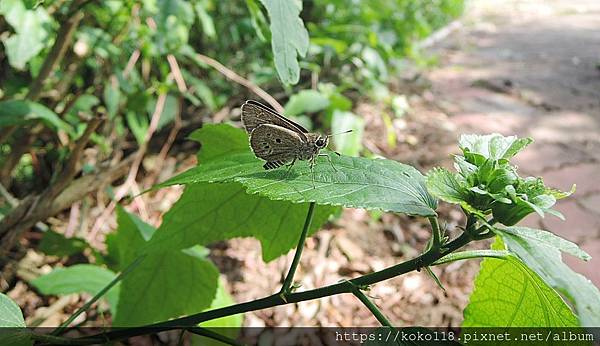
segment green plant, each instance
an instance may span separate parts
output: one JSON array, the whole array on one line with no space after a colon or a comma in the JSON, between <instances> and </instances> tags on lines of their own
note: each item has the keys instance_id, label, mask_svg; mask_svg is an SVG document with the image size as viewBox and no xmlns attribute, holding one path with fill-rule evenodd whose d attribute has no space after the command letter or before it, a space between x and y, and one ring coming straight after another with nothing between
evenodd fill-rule
<instances>
[{"instance_id":1,"label":"green plant","mask_svg":"<svg viewBox=\"0 0 600 346\"><path fill-rule=\"evenodd\" d=\"M561 262L561 251L588 261L589 256L574 244L546 231L514 226L512 216L505 225L491 217L494 203L505 203L518 211L521 205L496 191L513 191L509 186L531 180L519 177L509 160L532 141L497 135L461 137L460 144L464 155L455 158L459 174L436 168L425 177L413 168L394 161L330 155L338 172L323 161L315 167L316 185L313 189L308 168L297 164L288 178L280 171L265 171L250 151L244 131L225 125L208 125L193 134L192 138L202 143L198 166L156 187L180 184L188 186L181 198L165 216L162 226L155 230L119 208L119 229L109 240L109 255L116 259L115 270L122 270L132 263L138 266L122 277L120 284L112 288L119 291L113 323L121 327L148 324L158 329L185 328L197 333L196 324L250 311L343 293L353 293L387 327L393 326L362 291L371 285L409 272L458 260L484 258L471 300L465 311L464 326L515 326L576 327L597 325L599 292L591 283ZM428 246L421 255L383 270L327 286L299 292L294 291L293 279L306 236L315 231L339 206L375 209L428 217L433 231ZM296 255L280 291L264 298L198 313L215 294L218 285L217 272L205 257L206 252L199 245L236 236L253 236L262 241L264 259L268 261L296 246ZM467 216L467 222L461 235L450 240L438 223L436 197L460 205ZM164 283L176 279L178 285L169 288L169 295L185 296L186 279L195 278L194 286L204 285L191 296L205 304L180 306L175 302L161 302L160 307L150 304L163 288L153 286L158 282ZM126 328L106 333L101 338L118 339L146 333L146 329ZM497 238L491 250L458 250L470 242L493 237ZM93 343L99 341L93 336L74 340L31 335L33 339L57 342ZM566 195L545 187L538 181L534 195L541 196L540 191L562 197ZM65 272L86 269L73 267L50 274L53 284ZM43 277L32 283L48 293L60 293L57 289L45 288ZM148 287L144 295L130 295L136 287ZM498 177L506 177L506 171L513 173L510 179L502 179L501 189ZM132 300L142 299L149 304L137 305ZM276 244L271 233L280 231ZM172 320L164 320L180 314L188 315ZM177 271L184 266L186 274ZM470 189L475 181L478 189ZM197 270L199 275L188 275Z\"/></svg>"}]
</instances>

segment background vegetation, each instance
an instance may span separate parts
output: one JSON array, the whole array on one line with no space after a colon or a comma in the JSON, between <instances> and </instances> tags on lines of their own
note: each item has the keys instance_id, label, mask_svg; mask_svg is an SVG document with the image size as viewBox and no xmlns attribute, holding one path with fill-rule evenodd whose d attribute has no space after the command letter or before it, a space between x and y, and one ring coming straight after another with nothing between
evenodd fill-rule
<instances>
[{"instance_id":1,"label":"background vegetation","mask_svg":"<svg viewBox=\"0 0 600 346\"><path fill-rule=\"evenodd\" d=\"M98 321L110 320L113 326L136 326L233 304L206 247L215 241L252 235L261 241L263 259L270 262L295 247L300 235L289 231L303 229L308 205L272 200L285 191L268 190L261 196L243 193L257 188L256 182L236 180L217 185L208 183L220 177L193 176L180 199L165 215L158 229L121 207L128 203L147 219L149 211L129 198L172 176L174 167L164 164L173 156L180 164L197 150L186 137L202 144L197 161L206 163L223 158L224 153L242 153L248 149L245 135L232 127L207 123L239 123L239 106L247 99L260 99L311 129L326 132L353 128L353 134L335 140L335 148L348 156L376 156L361 140L366 120L354 110L358 100L382 103L390 115L381 114L387 125L406 112L406 99L388 86L391 78L414 64L423 66L433 62L420 54L419 42L463 12L463 0L385 1L320 0L304 2L275 0L217 1L204 0L108 1L45 1L3 0L0 6L0 178L3 200L0 224L0 260L4 266L1 287L4 292L21 279L42 295L62 295L83 291L98 296L104 288L108 305L96 305ZM345 202L335 201L309 209L313 225L304 229L312 234L343 206L376 208L431 217L437 204L424 188L424 178L413 168L382 167L414 178L417 200L402 201L417 208L399 207L381 194ZM501 199L526 199L530 191L519 190L514 193L473 191L489 175L461 182L461 194L448 197L448 190L429 182L433 195L448 202L460 204L470 217L488 218L488 204ZM10 265L24 256L28 247L58 258L51 273L38 277L18 278ZM534 274L531 282L543 288L548 301L563 303L550 322L562 326L579 326L578 320L559 295ZM90 208L90 204L102 204L101 213L89 217L75 234L64 211L71 207ZM481 325L485 318L477 315L487 307L473 307L465 325ZM206 323L240 326L242 317L236 315ZM555 201L540 197L539 209L549 213ZM524 215L511 215L499 221L510 227ZM536 187L535 196L551 196L541 181ZM484 157L505 168L509 157ZM466 158L478 150L461 142ZM441 182L452 178L447 171L435 171ZM536 202L527 203L525 214L538 211ZM581 304L596 293L587 293L574 298ZM524 277L534 272L514 261ZM481 295L486 281L483 277L477 286ZM571 248L564 246L584 259L587 254ZM141 262L136 259L138 253L150 253ZM250 211L240 222L240 209ZM200 219L187 217L201 210ZM494 210L496 219L507 212ZM39 237L26 236L31 228ZM398 178L396 189L406 188ZM543 321L544 305L537 316ZM470 164L481 165L477 156ZM55 216L60 222L47 222Z\"/></svg>"}]
</instances>

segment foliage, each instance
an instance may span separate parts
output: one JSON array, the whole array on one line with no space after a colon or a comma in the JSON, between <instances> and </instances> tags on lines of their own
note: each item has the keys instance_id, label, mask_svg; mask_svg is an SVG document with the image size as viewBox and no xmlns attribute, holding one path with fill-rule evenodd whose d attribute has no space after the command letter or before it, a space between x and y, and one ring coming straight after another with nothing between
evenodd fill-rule
<instances>
[{"instance_id":1,"label":"foliage","mask_svg":"<svg viewBox=\"0 0 600 346\"><path fill-rule=\"evenodd\" d=\"M41 251L58 256L92 255L94 262L55 269L29 283L43 294L58 295L84 291L109 302L112 326L129 327L153 323L165 329L242 325L240 313L344 293L354 294L386 325L386 319L360 290L372 284L416 270L457 260L485 257L470 304L465 311L465 326L599 326L598 289L562 262L561 251L588 261L589 256L574 244L545 231L513 226L530 213L561 215L552 208L557 200L571 194L546 187L540 177L520 177L510 160L533 141L516 137L464 135L458 143L463 155L455 157L456 173L437 167L425 176L413 167L391 160L360 157L364 120L352 111L356 93L386 103L399 118L407 111L406 97L392 94L385 85L389 77L399 71L406 56L422 62L417 42L461 13L463 0L407 1L360 1L340 0L307 2L276 0L246 0L246 8L234 2L206 0L105 1L31 1L7 0L0 2L0 32L2 39L0 101L0 182L24 200L0 219L2 241L11 228L28 228L54 214L47 214L56 201L62 201L74 182L95 183L107 167L127 154L143 170L140 160L157 132L175 142L179 123L211 122L207 114L224 114L227 120L236 120L232 111L248 93L239 84L257 93L258 85L286 101L285 112L312 130L333 133L352 129L354 133L333 138L335 148L343 154L318 158L314 171L303 161L289 170L266 171L250 150L246 133L226 124L205 125L189 137L201 144L197 166L154 187L184 184L186 189L157 229L117 206L117 229L106 238L106 253L94 250L81 239L65 238L50 230L39 245ZM423 254L414 259L363 276L311 290L294 292L292 285L305 237L315 232L343 207L361 208L427 217L432 225L432 236ZM254 237L260 241L265 262L297 248L292 264L280 293L237 305L227 293L205 245L236 237ZM439 226L436 198L460 206L468 218L462 234L451 240ZM25 327L20 308L5 295L0 295L0 326ZM470 242L496 236L494 251L454 252ZM31 344L30 336L48 344L70 339L44 339L40 334L10 334L10 342ZM89 141L96 146L94 160L82 156ZM109 332L88 343L104 343L119 337ZM127 328L117 331L133 337L146 329Z\"/></svg>"},{"instance_id":2,"label":"foliage","mask_svg":"<svg viewBox=\"0 0 600 346\"><path fill-rule=\"evenodd\" d=\"M537 212L542 218L546 212L564 219L561 214L551 208L557 200L569 196L574 190L565 193L545 186L541 178L530 177L522 178L518 176L517 168L509 163L510 159L533 141L529 138L519 139L513 136L509 137L504 137L498 134L486 135L488 136L463 135L458 142L464 156L455 156L455 168L458 173L452 173L442 168L432 171L428 178L428 187L433 195L447 202L458 204L470 214L483 218L491 213L496 221L508 226L514 225L530 213Z\"/></svg>"}]
</instances>

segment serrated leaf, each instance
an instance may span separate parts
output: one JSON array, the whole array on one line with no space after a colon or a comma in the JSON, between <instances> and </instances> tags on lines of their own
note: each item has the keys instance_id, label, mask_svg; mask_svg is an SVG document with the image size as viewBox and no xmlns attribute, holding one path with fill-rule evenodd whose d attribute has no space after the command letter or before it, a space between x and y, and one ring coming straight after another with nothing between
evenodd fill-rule
<instances>
[{"instance_id":1,"label":"serrated leaf","mask_svg":"<svg viewBox=\"0 0 600 346\"><path fill-rule=\"evenodd\" d=\"M422 174L414 168L391 160L339 156L328 153L336 171L323 156L317 160L313 175L307 163L297 163L286 176L285 169L265 171L262 163L251 152L232 154L218 161L211 161L189 170L159 185L164 186L208 182L216 183L225 182L239 182L246 187L248 193L261 195L274 200L287 200L295 203L314 202L318 204L370 209L377 209L414 215L429 216L435 215L436 201L427 192Z\"/></svg>"},{"instance_id":2,"label":"serrated leaf","mask_svg":"<svg viewBox=\"0 0 600 346\"><path fill-rule=\"evenodd\" d=\"M514 253L530 268L534 271L548 284L566 295L572 302L575 308L582 326L589 327L596 327L600 325L600 291L594 286L592 282L580 274L575 272L562 262L560 250L586 260L590 258L588 254L579 249L575 244L555 236L548 236L545 231L528 229L523 227L509 227L500 231L500 235L510 251Z\"/></svg>"},{"instance_id":3,"label":"serrated leaf","mask_svg":"<svg viewBox=\"0 0 600 346\"><path fill-rule=\"evenodd\" d=\"M480 271L475 281L475 287L468 304L464 311L464 319L462 327L575 327L579 326L577 319L559 295L550 287L533 271L526 266L517 258L510 256L503 260L492 258L487 258L482 261ZM500 251L503 246L497 243L493 248Z\"/></svg>"},{"instance_id":4,"label":"serrated leaf","mask_svg":"<svg viewBox=\"0 0 600 346\"><path fill-rule=\"evenodd\" d=\"M463 192L464 190L461 186L455 175L444 168L433 168L427 175L427 189L433 196L449 203L462 203L464 198Z\"/></svg>"},{"instance_id":5,"label":"serrated leaf","mask_svg":"<svg viewBox=\"0 0 600 346\"><path fill-rule=\"evenodd\" d=\"M140 264L122 280L116 315L113 319L113 326L132 326L146 324L200 311L209 307L215 295L218 279L218 271L212 263L196 251L165 250L147 254ZM138 256L140 250L146 243L145 238L154 231L152 227L144 223L137 217L119 208L117 212L118 230L112 241L113 251L118 251L118 258L122 267L127 265Z\"/></svg>"},{"instance_id":6,"label":"serrated leaf","mask_svg":"<svg viewBox=\"0 0 600 346\"><path fill-rule=\"evenodd\" d=\"M247 145L244 150L238 141L232 148L228 147L229 138L217 137L213 131L221 133L227 132L234 138L240 138L241 130L220 130L228 124L202 128L199 132L213 139L213 148L206 142L202 143L208 151L209 160L157 186L162 187L177 184L240 182L250 194L258 194L273 200L285 200L297 203L314 202L318 204L382 210L405 213L414 215L431 216L435 215L436 201L426 190L422 174L414 168L391 160L340 156L328 153L335 170L324 156L319 158L314 169L314 176L306 162L298 162L286 176L285 169L266 171L262 166L264 162L256 158ZM198 158L204 157L201 151Z\"/></svg>"},{"instance_id":7,"label":"serrated leaf","mask_svg":"<svg viewBox=\"0 0 600 346\"><path fill-rule=\"evenodd\" d=\"M25 329L26 325L20 308L14 301L4 294L0 292L0 344L4 345L25 346L33 345L33 342L27 329Z\"/></svg>"},{"instance_id":8,"label":"serrated leaf","mask_svg":"<svg viewBox=\"0 0 600 346\"><path fill-rule=\"evenodd\" d=\"M57 268L50 272L29 282L42 293L46 295L62 295L85 292L95 295L100 291L116 277L115 273L108 269L90 264L79 264L64 268ZM112 314L115 313L119 297L119 283L109 290L105 296L110 306Z\"/></svg>"},{"instance_id":9,"label":"serrated leaf","mask_svg":"<svg viewBox=\"0 0 600 346\"><path fill-rule=\"evenodd\" d=\"M459 146L462 150L477 154L492 160L509 159L525 148L528 145L534 141L530 138L518 138L515 136L509 136L505 137L496 133L495 134L485 135L462 135L459 140Z\"/></svg>"},{"instance_id":10,"label":"serrated leaf","mask_svg":"<svg viewBox=\"0 0 600 346\"><path fill-rule=\"evenodd\" d=\"M330 103L329 98L321 92L314 90L301 90L296 94L292 95L286 104L284 113L288 116L296 116L305 113L312 113L320 111L328 107Z\"/></svg>"},{"instance_id":11,"label":"serrated leaf","mask_svg":"<svg viewBox=\"0 0 600 346\"><path fill-rule=\"evenodd\" d=\"M353 156L358 156L362 148L362 141L364 128L365 124L364 119L350 112L343 112L336 109L333 114L331 125L332 133L337 135L332 137L333 143L335 147L336 151L344 155ZM353 131L349 133L341 133L349 130Z\"/></svg>"},{"instance_id":12,"label":"serrated leaf","mask_svg":"<svg viewBox=\"0 0 600 346\"><path fill-rule=\"evenodd\" d=\"M542 244L549 247L557 249L586 261L591 260L591 256L581 249L575 244L548 231L523 227L496 227L492 229L498 234L502 235L504 240L505 236L514 239L521 238L525 243L522 244Z\"/></svg>"},{"instance_id":13,"label":"serrated leaf","mask_svg":"<svg viewBox=\"0 0 600 346\"><path fill-rule=\"evenodd\" d=\"M297 56L304 57L308 51L309 43L309 36L299 15L302 8L302 2L294 0L261 0L268 12L270 20L270 28L272 40L272 48L274 56L275 64L279 77L284 84L296 84L299 80L300 68L298 63Z\"/></svg>"},{"instance_id":14,"label":"serrated leaf","mask_svg":"<svg viewBox=\"0 0 600 346\"><path fill-rule=\"evenodd\" d=\"M246 194L243 187L239 183L217 184L189 184L180 198L164 216L162 223L150 241L145 251L158 251L170 249L183 249L196 244L205 245L218 241L239 237L255 237L261 242L263 259L267 262L273 260L296 246L309 208L307 204L297 204L281 201L274 201L255 195ZM315 211L309 233L314 233L337 209L330 206L318 206Z\"/></svg>"}]
</instances>

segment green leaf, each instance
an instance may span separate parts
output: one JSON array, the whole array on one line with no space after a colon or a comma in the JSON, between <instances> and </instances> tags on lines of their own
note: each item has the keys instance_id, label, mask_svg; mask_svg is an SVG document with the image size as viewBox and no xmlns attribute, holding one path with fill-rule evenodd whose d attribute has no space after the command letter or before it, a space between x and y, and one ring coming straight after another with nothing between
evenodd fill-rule
<instances>
[{"instance_id":1,"label":"green leaf","mask_svg":"<svg viewBox=\"0 0 600 346\"><path fill-rule=\"evenodd\" d=\"M45 232L39 245L39 250L48 255L63 257L61 256L70 256L84 251L88 246L87 242L83 239L74 237L72 238L67 238L61 234L50 230L50 231Z\"/></svg>"},{"instance_id":2,"label":"green leaf","mask_svg":"<svg viewBox=\"0 0 600 346\"><path fill-rule=\"evenodd\" d=\"M330 102L327 96L316 90L303 90L291 96L289 101L285 104L285 114L289 116L296 116L305 113L314 113L323 110L329 106Z\"/></svg>"},{"instance_id":3,"label":"green leaf","mask_svg":"<svg viewBox=\"0 0 600 346\"><path fill-rule=\"evenodd\" d=\"M197 154L199 162L205 162L217 159L226 156L238 153L244 153L248 151L248 137L242 130L228 125L221 125L207 124L202 128L193 132L188 138L198 142L202 145L201 149Z\"/></svg>"},{"instance_id":4,"label":"green leaf","mask_svg":"<svg viewBox=\"0 0 600 346\"><path fill-rule=\"evenodd\" d=\"M487 258L482 261L479 274L475 281L475 287L468 305L464 311L464 319L462 327L574 327L579 326L577 319L559 295L550 287L533 271L526 266L517 258L510 256L503 260L492 258ZM502 244L497 242L492 248L502 251Z\"/></svg>"},{"instance_id":5,"label":"green leaf","mask_svg":"<svg viewBox=\"0 0 600 346\"><path fill-rule=\"evenodd\" d=\"M213 20L211 16L207 13L208 1L200 1L194 5L194 9L195 9L199 20L202 26L203 33L209 38L214 39L216 36L216 32Z\"/></svg>"},{"instance_id":6,"label":"green leaf","mask_svg":"<svg viewBox=\"0 0 600 346\"><path fill-rule=\"evenodd\" d=\"M215 295L218 279L218 272L214 265L195 250L177 251L171 251L165 250L148 254L136 268L125 277L121 283L121 288L116 315L113 320L113 326L135 326L163 320L204 310L209 306ZM117 211L118 230L113 240L113 251L117 251L121 267L126 266L138 256L139 251L146 243L145 238L151 234L154 230L151 226L144 223L138 218L120 208Z\"/></svg>"},{"instance_id":7,"label":"green leaf","mask_svg":"<svg viewBox=\"0 0 600 346\"><path fill-rule=\"evenodd\" d=\"M104 87L103 95L103 99L107 109L107 114L110 119L113 119L117 112L122 95L119 87L117 83L112 83L110 80Z\"/></svg>"},{"instance_id":8,"label":"green leaf","mask_svg":"<svg viewBox=\"0 0 600 346\"><path fill-rule=\"evenodd\" d=\"M199 326L206 328L212 328L214 332L221 334L232 339L236 339L239 335L241 325L242 327L243 318L243 314L237 314L200 323ZM224 286L222 280L220 280L216 295L211 305L207 310L211 310L233 305L235 304L235 302ZM213 345L224 345L221 343L209 338L193 334L191 335L191 344L194 345L204 346Z\"/></svg>"},{"instance_id":9,"label":"green leaf","mask_svg":"<svg viewBox=\"0 0 600 346\"><path fill-rule=\"evenodd\" d=\"M68 133L72 133L71 127L57 116L53 111L38 103L24 100L6 100L4 101L0 101L0 127L9 126L19 126L26 125L33 122L41 121L50 128L63 130Z\"/></svg>"},{"instance_id":10,"label":"green leaf","mask_svg":"<svg viewBox=\"0 0 600 346\"><path fill-rule=\"evenodd\" d=\"M296 84L299 80L300 68L297 60L297 56L304 57L308 51L309 43L309 36L299 15L302 8L302 2L295 0L261 0L268 12L270 20L270 29L272 37L272 50L274 55L275 65L281 81L285 84Z\"/></svg>"},{"instance_id":11,"label":"green leaf","mask_svg":"<svg viewBox=\"0 0 600 346\"><path fill-rule=\"evenodd\" d=\"M148 244L146 251L158 251L170 249L183 249L197 244L206 245L217 241L239 237L255 237L261 242L263 259L267 262L273 260L296 246L306 217L308 204L296 204L280 201L274 201L255 195L245 193L243 187L238 183L212 184L189 184L180 198L163 217L163 222ZM337 208L326 206L320 206L316 208L310 230L313 234Z\"/></svg>"},{"instance_id":12,"label":"green leaf","mask_svg":"<svg viewBox=\"0 0 600 346\"><path fill-rule=\"evenodd\" d=\"M541 244L545 246L557 249L586 261L591 260L591 256L581 249L575 244L548 231L523 227L496 227L492 229L504 238L513 239L520 239L523 244Z\"/></svg>"},{"instance_id":13,"label":"green leaf","mask_svg":"<svg viewBox=\"0 0 600 346\"><path fill-rule=\"evenodd\" d=\"M353 156L358 156L362 148L362 141L364 128L365 124L364 119L350 112L344 112L335 110L333 114L331 128L332 128L331 132L336 135L332 137L336 150L344 155ZM348 130L352 130L352 133L341 133Z\"/></svg>"},{"instance_id":14,"label":"green leaf","mask_svg":"<svg viewBox=\"0 0 600 346\"><path fill-rule=\"evenodd\" d=\"M486 158L494 160L506 159L507 160L511 158L526 147L528 145L534 141L530 138L518 138L515 136L511 136L505 137L499 134L491 134L489 135L462 135L459 140L459 145L462 150L481 155Z\"/></svg>"},{"instance_id":15,"label":"green leaf","mask_svg":"<svg viewBox=\"0 0 600 346\"><path fill-rule=\"evenodd\" d=\"M259 39L264 42L271 40L271 35L269 31L269 27L268 22L263 13L259 5L256 0L246 0L246 4L249 11L251 15L251 22L254 29Z\"/></svg>"},{"instance_id":16,"label":"green leaf","mask_svg":"<svg viewBox=\"0 0 600 346\"><path fill-rule=\"evenodd\" d=\"M14 301L4 294L0 292L0 327L26 327L21 310L19 307Z\"/></svg>"},{"instance_id":17,"label":"green leaf","mask_svg":"<svg viewBox=\"0 0 600 346\"><path fill-rule=\"evenodd\" d=\"M27 10L22 2L18 0L4 0L0 2L0 14L4 15L5 19L14 29L15 33L9 36L3 38L7 56L11 66L19 70L23 70L27 62L40 53L47 43L47 39L48 33L45 27L50 23L50 18L45 9L41 6L31 10Z\"/></svg>"},{"instance_id":18,"label":"green leaf","mask_svg":"<svg viewBox=\"0 0 600 346\"><path fill-rule=\"evenodd\" d=\"M29 331L25 329L26 325L20 308L14 301L4 294L0 292L0 344L5 345L24 346L29 345L33 345L33 341L31 340Z\"/></svg>"},{"instance_id":19,"label":"green leaf","mask_svg":"<svg viewBox=\"0 0 600 346\"><path fill-rule=\"evenodd\" d=\"M514 253L530 268L534 271L549 285L566 295L568 299L572 301L582 326L589 327L595 327L600 326L600 292L594 284L582 275L575 272L562 261L560 250L587 260L591 257L581 250L574 244L558 237L547 235L545 231L528 229L523 227L509 227L501 230L494 229L499 233L510 251Z\"/></svg>"},{"instance_id":20,"label":"green leaf","mask_svg":"<svg viewBox=\"0 0 600 346\"><path fill-rule=\"evenodd\" d=\"M264 170L262 161L258 160L251 152L234 154L217 161L211 161L189 170L158 186L207 182L219 183L224 182L241 182L246 188L248 193L261 195L274 200L287 200L295 203L314 202L319 204L371 209L404 213L414 215L431 216L435 215L436 201L426 192L423 176L414 168L391 160L358 158L328 154L336 170L330 164L326 158L319 158L312 173L307 163L297 163L290 171L287 177L284 169L269 171Z\"/></svg>"},{"instance_id":21,"label":"green leaf","mask_svg":"<svg viewBox=\"0 0 600 346\"><path fill-rule=\"evenodd\" d=\"M437 167L428 172L427 177L427 188L430 193L437 198L449 203L462 203L465 196L463 192L464 189L456 178L454 174L443 168Z\"/></svg>"},{"instance_id":22,"label":"green leaf","mask_svg":"<svg viewBox=\"0 0 600 346\"><path fill-rule=\"evenodd\" d=\"M257 159L248 147L243 151L237 146L233 149L223 147L230 140L226 138L220 138L216 148L210 149L209 144L203 143L209 152L211 160L201 164L159 185L161 187L177 184L191 184L205 182L219 183L224 182L240 182L250 194L258 194L273 200L286 200L296 203L315 202L319 204L371 209L378 209L415 215L430 216L435 215L436 201L426 190L422 174L414 168L391 160L339 156L328 153L335 170L326 158L322 157L317 160L313 175L307 163L299 162L290 171L287 177L284 169L265 171L261 160ZM214 129L224 125L202 128L201 133L212 135ZM211 154L213 150L224 154L217 159L216 154ZM239 137L242 132L238 130L234 138ZM229 130L231 135L237 131Z\"/></svg>"},{"instance_id":23,"label":"green leaf","mask_svg":"<svg viewBox=\"0 0 600 346\"><path fill-rule=\"evenodd\" d=\"M91 264L79 264L64 268L58 268L29 282L42 293L46 295L64 295L74 293L86 292L95 295L116 277L116 274L110 270ZM106 295L106 299L110 305L111 311L114 315L119 297L119 283L109 290Z\"/></svg>"}]
</instances>

